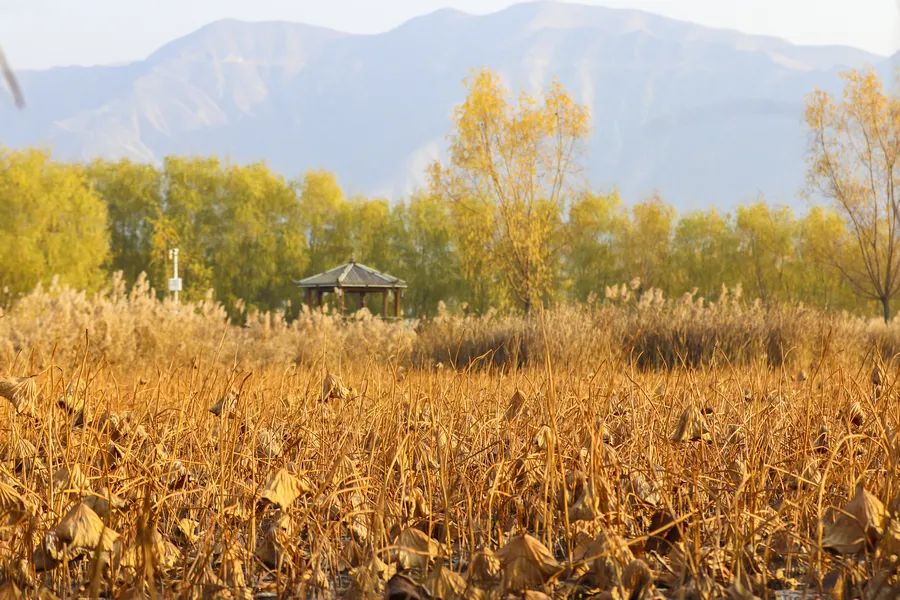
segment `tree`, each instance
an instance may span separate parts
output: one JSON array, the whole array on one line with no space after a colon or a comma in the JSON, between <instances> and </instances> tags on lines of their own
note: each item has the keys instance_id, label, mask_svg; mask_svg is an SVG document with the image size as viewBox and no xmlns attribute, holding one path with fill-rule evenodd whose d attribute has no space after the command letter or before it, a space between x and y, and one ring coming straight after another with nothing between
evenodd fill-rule
<instances>
[{"instance_id":1,"label":"tree","mask_svg":"<svg viewBox=\"0 0 900 600\"><path fill-rule=\"evenodd\" d=\"M808 177L810 187L832 201L846 221L852 236L852 252L836 252L832 262L851 286L861 295L879 301L885 322L891 319L891 301L900 289L900 168L900 98L885 93L882 83L874 72L851 71L843 75L845 82L842 98L838 101L822 90L815 90L807 100L806 121L811 132Z\"/></svg>"},{"instance_id":2,"label":"tree","mask_svg":"<svg viewBox=\"0 0 900 600\"><path fill-rule=\"evenodd\" d=\"M293 281L304 272L308 260L306 242L303 236L300 209L295 196L287 182L262 163L245 166L229 166L225 171L223 209L217 220L218 234L211 239L208 253L213 274L213 284L220 298L229 306L235 306L238 300L244 300L253 307L265 310L281 309L300 294Z\"/></svg>"},{"instance_id":3,"label":"tree","mask_svg":"<svg viewBox=\"0 0 900 600\"><path fill-rule=\"evenodd\" d=\"M541 100L523 93L515 107L507 100L508 94L497 75L485 68L468 81L468 97L454 112L455 129L451 137L449 164L436 170L436 189L463 214L470 213L480 218L487 211L494 224L487 237L480 240L482 251L492 258L490 265L494 277L501 281L508 296L527 312L551 294L558 274L563 210L571 192L571 180L576 171L580 145L588 131L588 111L573 101L559 83L552 84Z\"/></svg>"},{"instance_id":4,"label":"tree","mask_svg":"<svg viewBox=\"0 0 900 600\"><path fill-rule=\"evenodd\" d=\"M567 224L568 234L568 251L566 255L566 271L576 298L584 300L592 293L602 293L606 286L621 283L625 275L623 269L623 255L621 248L624 242L628 226L628 219L617 191L603 195L586 193L579 196L569 209Z\"/></svg>"},{"instance_id":5,"label":"tree","mask_svg":"<svg viewBox=\"0 0 900 600\"><path fill-rule=\"evenodd\" d=\"M353 211L334 175L326 171L308 171L300 183L296 184L304 233L308 247L309 257L306 275L316 274L348 261L353 253L352 227L353 221Z\"/></svg>"},{"instance_id":6,"label":"tree","mask_svg":"<svg viewBox=\"0 0 900 600\"><path fill-rule=\"evenodd\" d=\"M136 163L126 160L115 162L96 160L87 167L87 173L93 189L103 200L107 207L110 242L110 258L109 269L113 272L121 271L127 283L132 284L141 273L149 273L152 258L154 229L162 211L161 192L162 173L152 165Z\"/></svg>"},{"instance_id":7,"label":"tree","mask_svg":"<svg viewBox=\"0 0 900 600\"><path fill-rule=\"evenodd\" d=\"M292 282L306 270L307 256L300 206L292 189L282 177L272 173L263 163L246 166L222 165L217 159L185 159L169 157L165 161L165 190L164 209L154 232L154 262L158 269L165 269L169 247L178 246L181 251L186 298L198 298L212 288L234 318L239 317L242 304L265 310L280 309L298 293Z\"/></svg>"},{"instance_id":8,"label":"tree","mask_svg":"<svg viewBox=\"0 0 900 600\"><path fill-rule=\"evenodd\" d=\"M394 222L392 218L390 206L387 200L361 197L350 200L350 255L344 257L343 262L352 257L361 262L380 270L391 272L392 265L396 264L396 257L393 252L392 239Z\"/></svg>"},{"instance_id":9,"label":"tree","mask_svg":"<svg viewBox=\"0 0 900 600\"><path fill-rule=\"evenodd\" d=\"M832 266L837 253L845 253L840 262L847 264L854 259L855 253L847 251L853 249L844 221L836 211L829 207L815 206L798 222L795 243L796 260L794 272L790 276L792 289L798 291L798 298L824 309L839 310L860 310L860 297L845 284L839 271Z\"/></svg>"},{"instance_id":10,"label":"tree","mask_svg":"<svg viewBox=\"0 0 900 600\"><path fill-rule=\"evenodd\" d=\"M103 267L109 252L106 209L98 196L91 191L81 167L52 162L47 153L33 150L18 152L0 151L0 229L6 242L0 246L0 283L12 296L29 291L38 283L46 283L56 275L62 283L78 288L93 289L103 284Z\"/></svg>"},{"instance_id":11,"label":"tree","mask_svg":"<svg viewBox=\"0 0 900 600\"><path fill-rule=\"evenodd\" d=\"M625 271L628 277L638 277L643 287L656 287L666 292L670 291L671 270L669 264L671 248L672 229L676 217L674 209L663 201L657 194L650 198L633 206L631 210L631 220L629 224L624 245Z\"/></svg>"},{"instance_id":12,"label":"tree","mask_svg":"<svg viewBox=\"0 0 900 600\"><path fill-rule=\"evenodd\" d=\"M406 280L409 285L405 303L418 315L434 314L440 301L451 302L460 300L465 296L464 285L461 279L458 257L452 243L453 234L447 204L432 194L417 192L408 201L397 204L393 211L393 253L398 259L396 274Z\"/></svg>"},{"instance_id":13,"label":"tree","mask_svg":"<svg viewBox=\"0 0 900 600\"><path fill-rule=\"evenodd\" d=\"M796 224L792 211L788 207L771 208L763 201L754 204L737 208L736 231L740 252L738 259L739 272L743 274L745 288L750 290L765 303L784 298L782 293L788 288L785 284L785 274L789 264L793 260L794 250L793 242Z\"/></svg>"},{"instance_id":14,"label":"tree","mask_svg":"<svg viewBox=\"0 0 900 600\"><path fill-rule=\"evenodd\" d=\"M672 282L675 290L682 292L696 289L703 298L715 298L723 285L733 286L737 280L735 261L737 257L738 245L732 221L720 215L714 208L708 211L697 211L684 215L675 226L671 250Z\"/></svg>"}]
</instances>

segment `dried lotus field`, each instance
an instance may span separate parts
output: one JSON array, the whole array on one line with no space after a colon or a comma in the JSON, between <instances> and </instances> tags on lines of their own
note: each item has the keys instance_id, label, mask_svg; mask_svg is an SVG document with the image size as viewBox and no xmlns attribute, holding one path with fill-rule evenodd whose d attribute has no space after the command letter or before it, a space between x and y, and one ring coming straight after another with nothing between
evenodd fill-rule
<instances>
[{"instance_id":1,"label":"dried lotus field","mask_svg":"<svg viewBox=\"0 0 900 600\"><path fill-rule=\"evenodd\" d=\"M51 367L23 380L12 374L2 380L3 410L0 553L4 597L115 597L256 598L277 597L430 598L742 598L832 597L896 598L900 592L900 531L896 393L889 373L838 365L800 376L763 367L645 372L607 363L590 372L559 372L547 367L500 371L415 370L370 364L331 375L320 368L287 365L248 372L196 363L129 375L84 360L70 372ZM9 369L29 370L20 358Z\"/></svg>"}]
</instances>

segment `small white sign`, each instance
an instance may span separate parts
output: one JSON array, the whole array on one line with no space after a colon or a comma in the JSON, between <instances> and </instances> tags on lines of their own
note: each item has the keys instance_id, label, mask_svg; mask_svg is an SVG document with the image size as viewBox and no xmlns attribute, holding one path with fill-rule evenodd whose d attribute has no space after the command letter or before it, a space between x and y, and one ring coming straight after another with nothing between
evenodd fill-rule
<instances>
[{"instance_id":1,"label":"small white sign","mask_svg":"<svg viewBox=\"0 0 900 600\"><path fill-rule=\"evenodd\" d=\"M170 292L178 292L182 291L182 280L179 276L178 278L170 278L168 281L168 288Z\"/></svg>"}]
</instances>

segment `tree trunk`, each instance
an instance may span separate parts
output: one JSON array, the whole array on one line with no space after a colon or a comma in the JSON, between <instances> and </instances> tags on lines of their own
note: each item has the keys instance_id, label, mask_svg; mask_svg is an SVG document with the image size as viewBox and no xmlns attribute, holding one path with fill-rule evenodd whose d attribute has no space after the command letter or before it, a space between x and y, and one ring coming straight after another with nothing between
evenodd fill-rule
<instances>
[{"instance_id":1,"label":"tree trunk","mask_svg":"<svg viewBox=\"0 0 900 600\"><path fill-rule=\"evenodd\" d=\"M883 316L885 323L889 322L891 318L890 305L890 298L884 295L880 300L883 310Z\"/></svg>"}]
</instances>

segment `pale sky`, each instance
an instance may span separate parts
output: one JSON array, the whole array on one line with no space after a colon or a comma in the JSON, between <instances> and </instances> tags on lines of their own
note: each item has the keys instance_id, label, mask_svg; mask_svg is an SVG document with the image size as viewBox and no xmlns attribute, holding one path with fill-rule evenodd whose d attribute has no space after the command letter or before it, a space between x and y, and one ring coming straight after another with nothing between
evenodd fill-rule
<instances>
[{"instance_id":1,"label":"pale sky","mask_svg":"<svg viewBox=\"0 0 900 600\"><path fill-rule=\"evenodd\" d=\"M220 18L235 18L243 20L288 20L323 26L354 33L374 33L386 31L415 16L449 6L475 14L493 12L515 3L508 0L99 0L0 0L0 43L14 67L23 69L75 64L85 65L127 62L143 58L163 44ZM781 37L797 43L851 45L886 56L900 50L900 0L581 0L586 4L640 9L701 24Z\"/></svg>"}]
</instances>

